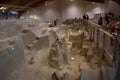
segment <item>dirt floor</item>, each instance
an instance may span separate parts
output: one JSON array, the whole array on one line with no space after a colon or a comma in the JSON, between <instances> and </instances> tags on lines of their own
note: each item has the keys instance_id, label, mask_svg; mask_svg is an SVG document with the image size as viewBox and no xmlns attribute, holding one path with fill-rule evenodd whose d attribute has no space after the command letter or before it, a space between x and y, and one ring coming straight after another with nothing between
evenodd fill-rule
<instances>
[{"instance_id":1,"label":"dirt floor","mask_svg":"<svg viewBox=\"0 0 120 80\"><path fill-rule=\"evenodd\" d=\"M87 39L89 39L88 35L89 34L84 32L85 35L87 35L87 38L86 40L83 41L83 45L82 48L78 49L73 49L72 44L69 40L68 37L69 39L68 33L69 35L69 29L68 32L66 28L65 30L63 26L63 29L59 29L58 27L58 32L56 28L56 33L60 35L57 36L67 36L65 40L67 40L67 49L66 53L67 55L67 59L68 63L67 64L59 65L61 66L57 69L54 68L49 65L49 54L50 46L52 45L47 46L44 44L41 43L45 42L49 42L49 38L48 37L50 35L47 35L47 37L43 38L43 36L39 35L39 39L38 40L38 37L36 42L36 36L35 35L31 36L33 33L31 32L26 36L27 35L23 36L23 37L23 41L28 43L28 41L35 43L35 48L38 47L45 46L43 50L43 48L41 49L34 50L34 47L32 50L27 49L25 48L24 50L25 60L23 60L23 66L16 71L11 73L8 73L9 77L5 75L4 74L4 79L1 78L1 80L56 80L58 79L53 79L53 74L54 72L59 80L79 80L79 78L81 74L82 69L86 69L101 70L101 67L104 66L110 66L106 59L101 55L101 51L99 51L96 47L95 43L91 42L88 40ZM41 40L39 44L36 43L39 40L40 38ZM80 39L75 39L79 42ZM80 38L78 34L77 38ZM54 41L53 37L51 41ZM24 40L26 38L28 39ZM53 34L56 36L54 33ZM34 40L35 37L35 42ZM7 72L9 71L4 71ZM36 29L38 29L37 27ZM38 32L40 32L39 30Z\"/></svg>"},{"instance_id":2,"label":"dirt floor","mask_svg":"<svg viewBox=\"0 0 120 80\"><path fill-rule=\"evenodd\" d=\"M64 80L75 80L79 79L81 72L82 69L89 69L100 70L102 66L110 66L106 60L103 58L99 56L101 56L97 48L95 48L95 44L87 41L84 41L83 49L84 48L85 48L84 51L85 54L85 50L86 50L87 53L87 50L92 46L93 46L93 50L94 54L93 54L91 59L88 60L87 56L84 54L83 54L82 55L82 51L77 53L75 50L71 49L71 45L69 41L67 44L68 44L68 64L66 65L62 65L59 69L55 69L49 66L48 61L49 63L48 59L49 53L49 48L37 51L31 51L33 52L26 50L25 49L25 54L26 58L24 67L24 71L23 72L19 78L19 80L52 80L51 77L54 72L58 75L57 76L61 77L66 74L66 78L65 76Z\"/></svg>"}]
</instances>

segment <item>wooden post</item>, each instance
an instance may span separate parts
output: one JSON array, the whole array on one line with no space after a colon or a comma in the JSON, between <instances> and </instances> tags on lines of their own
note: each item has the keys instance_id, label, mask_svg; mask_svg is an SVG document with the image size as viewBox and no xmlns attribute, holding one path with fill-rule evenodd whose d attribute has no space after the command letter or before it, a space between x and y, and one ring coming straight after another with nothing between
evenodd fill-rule
<instances>
[{"instance_id":1,"label":"wooden post","mask_svg":"<svg viewBox=\"0 0 120 80\"><path fill-rule=\"evenodd\" d=\"M92 42L92 34L93 30L92 29L92 25L90 25L90 42Z\"/></svg>"},{"instance_id":2,"label":"wooden post","mask_svg":"<svg viewBox=\"0 0 120 80\"><path fill-rule=\"evenodd\" d=\"M93 30L92 39L94 42L95 36L95 27L93 27Z\"/></svg>"},{"instance_id":3,"label":"wooden post","mask_svg":"<svg viewBox=\"0 0 120 80\"><path fill-rule=\"evenodd\" d=\"M97 29L96 41L96 45L98 49L98 44L99 44L98 40L99 36L99 29Z\"/></svg>"},{"instance_id":4,"label":"wooden post","mask_svg":"<svg viewBox=\"0 0 120 80\"><path fill-rule=\"evenodd\" d=\"M102 59L104 57L105 47L105 34L103 34L103 38L102 45Z\"/></svg>"}]
</instances>

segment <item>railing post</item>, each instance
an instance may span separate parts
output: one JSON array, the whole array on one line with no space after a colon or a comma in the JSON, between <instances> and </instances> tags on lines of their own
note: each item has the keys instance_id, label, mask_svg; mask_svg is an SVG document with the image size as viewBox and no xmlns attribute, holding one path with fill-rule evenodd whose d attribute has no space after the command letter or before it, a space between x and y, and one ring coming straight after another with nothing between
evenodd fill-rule
<instances>
[{"instance_id":1,"label":"railing post","mask_svg":"<svg viewBox=\"0 0 120 80\"><path fill-rule=\"evenodd\" d=\"M93 31L92 38L93 42L95 39L94 40L95 34L95 27L93 27Z\"/></svg>"},{"instance_id":2,"label":"railing post","mask_svg":"<svg viewBox=\"0 0 120 80\"><path fill-rule=\"evenodd\" d=\"M92 31L93 33L92 29L92 25L90 25L90 42L92 42Z\"/></svg>"},{"instance_id":3,"label":"railing post","mask_svg":"<svg viewBox=\"0 0 120 80\"><path fill-rule=\"evenodd\" d=\"M102 59L104 57L105 47L105 34L103 32L103 36L102 47Z\"/></svg>"},{"instance_id":4,"label":"railing post","mask_svg":"<svg viewBox=\"0 0 120 80\"><path fill-rule=\"evenodd\" d=\"M99 36L99 29L97 29L96 41L96 45L98 49L98 44L99 44L98 40Z\"/></svg>"},{"instance_id":5,"label":"railing post","mask_svg":"<svg viewBox=\"0 0 120 80\"><path fill-rule=\"evenodd\" d=\"M116 75L115 76L115 80L120 80L120 45L119 47L120 43L120 38L119 33L116 37L115 44L114 54L113 58L115 69Z\"/></svg>"}]
</instances>

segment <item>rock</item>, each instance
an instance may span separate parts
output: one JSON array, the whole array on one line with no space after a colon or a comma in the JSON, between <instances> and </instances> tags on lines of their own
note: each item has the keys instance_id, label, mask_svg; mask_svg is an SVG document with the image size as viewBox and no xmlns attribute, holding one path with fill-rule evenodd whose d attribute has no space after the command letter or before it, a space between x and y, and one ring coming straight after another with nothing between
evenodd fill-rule
<instances>
[{"instance_id":1,"label":"rock","mask_svg":"<svg viewBox=\"0 0 120 80\"><path fill-rule=\"evenodd\" d=\"M80 54L81 55L86 57L87 56L88 48L82 48Z\"/></svg>"},{"instance_id":2,"label":"rock","mask_svg":"<svg viewBox=\"0 0 120 80\"><path fill-rule=\"evenodd\" d=\"M94 51L93 47L90 47L87 53L87 58L86 58L89 63L91 59L94 55Z\"/></svg>"},{"instance_id":3,"label":"rock","mask_svg":"<svg viewBox=\"0 0 120 80\"><path fill-rule=\"evenodd\" d=\"M32 58L30 59L29 64L34 64L35 62L34 61L34 57L30 57Z\"/></svg>"},{"instance_id":4,"label":"rock","mask_svg":"<svg viewBox=\"0 0 120 80\"><path fill-rule=\"evenodd\" d=\"M56 71L58 72L54 72L52 75L52 80L69 80L69 74L67 72L63 73Z\"/></svg>"},{"instance_id":5,"label":"rock","mask_svg":"<svg viewBox=\"0 0 120 80\"><path fill-rule=\"evenodd\" d=\"M67 54L66 56L67 50L67 48L66 43L64 39L64 38L60 39L61 40L57 39L52 45L49 51L49 63L51 67L59 69L61 66L61 65L66 64L68 63L67 58Z\"/></svg>"},{"instance_id":6,"label":"rock","mask_svg":"<svg viewBox=\"0 0 120 80\"><path fill-rule=\"evenodd\" d=\"M43 30L42 32L43 36L47 31L45 30Z\"/></svg>"},{"instance_id":7,"label":"rock","mask_svg":"<svg viewBox=\"0 0 120 80\"><path fill-rule=\"evenodd\" d=\"M34 44L38 42L37 38L36 41L35 39L32 43Z\"/></svg>"},{"instance_id":8,"label":"rock","mask_svg":"<svg viewBox=\"0 0 120 80\"><path fill-rule=\"evenodd\" d=\"M84 36L83 31L79 30L80 31L74 31L70 32L69 40L72 42L72 47L74 48L81 49L83 45L83 38Z\"/></svg>"},{"instance_id":9,"label":"rock","mask_svg":"<svg viewBox=\"0 0 120 80\"><path fill-rule=\"evenodd\" d=\"M52 80L59 80L55 72L52 74Z\"/></svg>"},{"instance_id":10,"label":"rock","mask_svg":"<svg viewBox=\"0 0 120 80\"><path fill-rule=\"evenodd\" d=\"M22 32L25 33L29 32L29 30L27 29L23 29Z\"/></svg>"},{"instance_id":11,"label":"rock","mask_svg":"<svg viewBox=\"0 0 120 80\"><path fill-rule=\"evenodd\" d=\"M9 45L11 45L15 44L15 40L8 40Z\"/></svg>"},{"instance_id":12,"label":"rock","mask_svg":"<svg viewBox=\"0 0 120 80\"><path fill-rule=\"evenodd\" d=\"M28 26L30 27L34 27L36 26L32 23L29 23Z\"/></svg>"},{"instance_id":13,"label":"rock","mask_svg":"<svg viewBox=\"0 0 120 80\"><path fill-rule=\"evenodd\" d=\"M60 80L69 80L69 75L66 71L66 73L64 73L62 77L61 76Z\"/></svg>"},{"instance_id":14,"label":"rock","mask_svg":"<svg viewBox=\"0 0 120 80\"><path fill-rule=\"evenodd\" d=\"M81 62L82 65L80 65L80 70L85 69L90 69L90 68L89 64L85 62Z\"/></svg>"},{"instance_id":15,"label":"rock","mask_svg":"<svg viewBox=\"0 0 120 80\"><path fill-rule=\"evenodd\" d=\"M68 70L72 70L72 68L68 66L67 68Z\"/></svg>"},{"instance_id":16,"label":"rock","mask_svg":"<svg viewBox=\"0 0 120 80\"><path fill-rule=\"evenodd\" d=\"M34 45L31 43L27 45L27 48L30 49L32 49L30 48Z\"/></svg>"}]
</instances>

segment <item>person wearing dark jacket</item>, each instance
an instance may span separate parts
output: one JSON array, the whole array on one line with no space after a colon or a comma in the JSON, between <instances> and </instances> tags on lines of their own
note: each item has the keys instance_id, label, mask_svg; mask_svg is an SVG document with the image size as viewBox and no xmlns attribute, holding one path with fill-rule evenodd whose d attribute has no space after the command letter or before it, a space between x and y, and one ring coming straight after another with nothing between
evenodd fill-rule
<instances>
[{"instance_id":1,"label":"person wearing dark jacket","mask_svg":"<svg viewBox=\"0 0 120 80\"><path fill-rule=\"evenodd\" d=\"M98 21L98 25L102 26L103 24L103 20L101 16Z\"/></svg>"},{"instance_id":2,"label":"person wearing dark jacket","mask_svg":"<svg viewBox=\"0 0 120 80\"><path fill-rule=\"evenodd\" d=\"M86 19L86 15L84 13L83 18L85 21Z\"/></svg>"},{"instance_id":3,"label":"person wearing dark jacket","mask_svg":"<svg viewBox=\"0 0 120 80\"><path fill-rule=\"evenodd\" d=\"M110 19L107 13L105 16L105 20L106 24L109 24L110 23Z\"/></svg>"}]
</instances>

